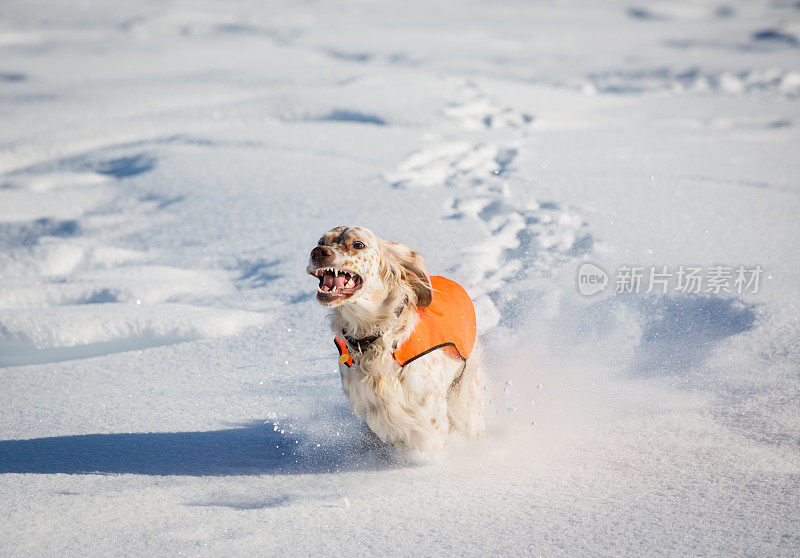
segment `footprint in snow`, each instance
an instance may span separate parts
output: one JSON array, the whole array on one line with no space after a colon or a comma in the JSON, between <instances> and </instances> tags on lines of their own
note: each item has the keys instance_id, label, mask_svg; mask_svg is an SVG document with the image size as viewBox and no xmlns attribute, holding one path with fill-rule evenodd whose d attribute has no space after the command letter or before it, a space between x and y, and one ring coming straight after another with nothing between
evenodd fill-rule
<instances>
[{"instance_id":1,"label":"footprint in snow","mask_svg":"<svg viewBox=\"0 0 800 558\"><path fill-rule=\"evenodd\" d=\"M522 148L515 142L484 142L445 141L431 144L412 154L384 177L397 188L446 188L454 192L445 218L470 219L479 223L486 232L486 240L467 249L461 264L452 269L453 273L464 281L472 294L484 328L492 327L502 320L509 321L516 314L520 299L531 298L523 286L526 278L549 275L556 267L590 252L593 247L593 238L579 212L571 208L563 208L557 203L520 199L511 192L510 182L526 187L516 175L515 161ZM445 114L459 119L465 129L501 127L521 127L533 119L509 108L501 109L487 100L474 85L467 83L456 88L456 99L445 110Z\"/></svg>"}]
</instances>

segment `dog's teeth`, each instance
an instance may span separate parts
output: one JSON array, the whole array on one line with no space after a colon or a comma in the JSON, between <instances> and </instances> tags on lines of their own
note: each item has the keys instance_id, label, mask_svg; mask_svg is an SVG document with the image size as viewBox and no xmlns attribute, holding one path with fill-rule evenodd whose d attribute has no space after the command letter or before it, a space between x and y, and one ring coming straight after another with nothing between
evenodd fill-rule
<instances>
[{"instance_id":1,"label":"dog's teeth","mask_svg":"<svg viewBox=\"0 0 800 558\"><path fill-rule=\"evenodd\" d=\"M331 290L331 292L336 292L336 286L333 286Z\"/></svg>"},{"instance_id":2,"label":"dog's teeth","mask_svg":"<svg viewBox=\"0 0 800 558\"><path fill-rule=\"evenodd\" d=\"M351 279L350 279L344 284L345 288L350 288L354 287L354 281Z\"/></svg>"},{"instance_id":3,"label":"dog's teeth","mask_svg":"<svg viewBox=\"0 0 800 558\"><path fill-rule=\"evenodd\" d=\"M334 270L334 276L337 277L338 277L338 270Z\"/></svg>"}]
</instances>

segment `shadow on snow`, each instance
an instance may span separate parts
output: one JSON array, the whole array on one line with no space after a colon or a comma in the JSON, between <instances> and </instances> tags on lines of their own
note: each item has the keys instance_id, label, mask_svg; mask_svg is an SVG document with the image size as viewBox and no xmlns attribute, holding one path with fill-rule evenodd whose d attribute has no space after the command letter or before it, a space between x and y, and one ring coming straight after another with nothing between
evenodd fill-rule
<instances>
[{"instance_id":1,"label":"shadow on snow","mask_svg":"<svg viewBox=\"0 0 800 558\"><path fill-rule=\"evenodd\" d=\"M223 430L190 432L90 434L0 441L0 473L69 474L109 473L118 474L213 476L241 475L320 474L354 470L391 469L402 465L393 454L384 448L361 446L350 437L316 444L294 434L281 434L271 422L259 423Z\"/></svg>"},{"instance_id":2,"label":"shadow on snow","mask_svg":"<svg viewBox=\"0 0 800 558\"><path fill-rule=\"evenodd\" d=\"M757 324L757 306L735 297L675 294L663 296L618 295L583 306L573 307L563 315L555 332L557 338L568 339L572 342L596 347L598 352L613 351L628 346L634 350L624 358L630 376L641 378L685 374L697 370L725 340L753 329Z\"/></svg>"}]
</instances>

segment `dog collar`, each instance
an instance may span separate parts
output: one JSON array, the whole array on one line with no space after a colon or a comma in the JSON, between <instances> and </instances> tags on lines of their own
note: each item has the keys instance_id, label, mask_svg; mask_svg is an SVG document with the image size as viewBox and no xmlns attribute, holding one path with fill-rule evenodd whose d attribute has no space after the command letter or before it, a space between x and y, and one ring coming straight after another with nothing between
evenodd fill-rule
<instances>
[{"instance_id":1,"label":"dog collar","mask_svg":"<svg viewBox=\"0 0 800 558\"><path fill-rule=\"evenodd\" d=\"M363 353L372 344L383 336L387 332L382 332L377 335L363 338L354 338L342 333L342 336L349 347L355 350L359 353ZM408 302L406 298L401 305L399 305L395 311L396 316L400 316ZM342 354L341 347L340 349L340 355ZM338 348L338 341L337 346Z\"/></svg>"},{"instance_id":2,"label":"dog collar","mask_svg":"<svg viewBox=\"0 0 800 558\"><path fill-rule=\"evenodd\" d=\"M383 336L383 334L379 334L374 336L357 339L348 336L343 334L343 336L348 344L352 349L356 350L360 353L363 353L364 349L369 347L373 343Z\"/></svg>"}]
</instances>

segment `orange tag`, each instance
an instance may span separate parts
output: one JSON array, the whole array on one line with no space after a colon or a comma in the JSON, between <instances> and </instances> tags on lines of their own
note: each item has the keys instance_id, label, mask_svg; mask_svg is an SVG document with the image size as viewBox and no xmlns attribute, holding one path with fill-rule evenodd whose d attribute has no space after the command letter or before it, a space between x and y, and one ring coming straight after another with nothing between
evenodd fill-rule
<instances>
[{"instance_id":1,"label":"orange tag","mask_svg":"<svg viewBox=\"0 0 800 558\"><path fill-rule=\"evenodd\" d=\"M344 364L347 362L350 356L350 355L346 353L341 355L340 355L338 359L339 363Z\"/></svg>"}]
</instances>

